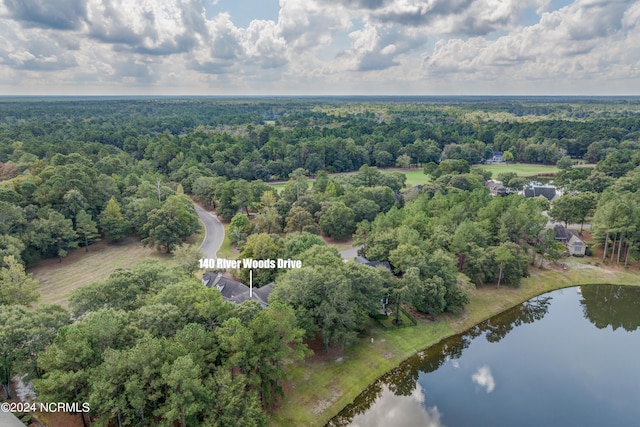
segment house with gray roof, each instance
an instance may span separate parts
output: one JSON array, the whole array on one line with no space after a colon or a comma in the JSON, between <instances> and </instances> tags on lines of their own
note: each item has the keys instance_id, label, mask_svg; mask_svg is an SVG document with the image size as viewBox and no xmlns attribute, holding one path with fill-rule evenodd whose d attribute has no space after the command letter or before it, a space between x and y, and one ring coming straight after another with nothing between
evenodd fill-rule
<instances>
[{"instance_id":1,"label":"house with gray roof","mask_svg":"<svg viewBox=\"0 0 640 427\"><path fill-rule=\"evenodd\" d=\"M574 230L567 229L562 224L556 224L553 229L556 235L555 240L565 245L570 255L577 256L585 256L586 252L586 245L584 241L580 238L578 232Z\"/></svg>"},{"instance_id":2,"label":"house with gray roof","mask_svg":"<svg viewBox=\"0 0 640 427\"><path fill-rule=\"evenodd\" d=\"M259 288L254 288L251 290L249 286L224 276L221 271L209 271L204 274L202 280L203 284L209 288L215 288L221 293L223 300L235 303L240 304L246 301L253 300L257 301L264 307L268 306L268 302L269 296L273 289L275 283L270 283Z\"/></svg>"},{"instance_id":3,"label":"house with gray roof","mask_svg":"<svg viewBox=\"0 0 640 427\"><path fill-rule=\"evenodd\" d=\"M556 188L551 185L545 185L534 183L530 183L525 186L523 190L524 196L528 198L542 196L546 198L551 202L556 196Z\"/></svg>"}]
</instances>

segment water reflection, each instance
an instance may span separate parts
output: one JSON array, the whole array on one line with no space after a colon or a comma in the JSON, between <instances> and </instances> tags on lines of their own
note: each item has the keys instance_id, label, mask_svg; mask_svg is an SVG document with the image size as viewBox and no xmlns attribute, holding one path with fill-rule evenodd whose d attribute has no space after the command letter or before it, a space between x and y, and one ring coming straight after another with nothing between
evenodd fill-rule
<instances>
[{"instance_id":1,"label":"water reflection","mask_svg":"<svg viewBox=\"0 0 640 427\"><path fill-rule=\"evenodd\" d=\"M425 394L419 383L410 396L398 396L391 393L383 393L383 397L378 401L373 409L363 414L355 416L350 425L354 427L374 427L378 426L411 427L417 426L438 427L443 427L441 420L441 414L436 406L425 406Z\"/></svg>"},{"instance_id":2,"label":"water reflection","mask_svg":"<svg viewBox=\"0 0 640 427\"><path fill-rule=\"evenodd\" d=\"M640 288L597 285L562 290L535 298L476 326L464 334L447 339L421 352L381 378L328 424L332 426L430 425L441 426L491 425L496 426L636 425L640 415L636 386L640 383L640 372L637 368L637 355L640 351Z\"/></svg>"},{"instance_id":3,"label":"water reflection","mask_svg":"<svg viewBox=\"0 0 640 427\"><path fill-rule=\"evenodd\" d=\"M640 327L640 288L625 286L585 286L581 288L581 303L583 311L585 317L599 329L604 329L611 326L614 331L620 327L629 332L634 331Z\"/></svg>"},{"instance_id":4,"label":"water reflection","mask_svg":"<svg viewBox=\"0 0 640 427\"><path fill-rule=\"evenodd\" d=\"M525 324L529 324L542 319L547 314L551 296L539 296L507 311L497 315L476 327L482 332L486 332L486 339L490 342L496 343L503 339L513 328Z\"/></svg>"},{"instance_id":5,"label":"water reflection","mask_svg":"<svg viewBox=\"0 0 640 427\"><path fill-rule=\"evenodd\" d=\"M472 381L478 385L486 389L486 393L491 393L495 388L495 380L493 376L489 367L485 365L479 368L472 376Z\"/></svg>"},{"instance_id":6,"label":"water reflection","mask_svg":"<svg viewBox=\"0 0 640 427\"><path fill-rule=\"evenodd\" d=\"M377 412L381 401L391 399L390 393L384 393L384 389L391 391L395 397L413 397L417 395L416 390L422 391L418 380L420 373L430 373L436 371L446 362L450 360L453 368L459 367L457 360L474 339L484 334L487 341L495 343L501 340L512 330L516 327L542 319L547 312L551 300L551 296L540 296L502 313L476 326L463 334L451 337L419 353L382 377L359 396L337 416L329 422L328 426L341 426L352 425L358 414ZM488 366L483 366L472 376L472 380L490 393L495 389L495 381ZM430 416L429 422L435 421L435 414L439 414L436 407L434 411L427 411ZM412 425L428 425L421 423Z\"/></svg>"}]
</instances>

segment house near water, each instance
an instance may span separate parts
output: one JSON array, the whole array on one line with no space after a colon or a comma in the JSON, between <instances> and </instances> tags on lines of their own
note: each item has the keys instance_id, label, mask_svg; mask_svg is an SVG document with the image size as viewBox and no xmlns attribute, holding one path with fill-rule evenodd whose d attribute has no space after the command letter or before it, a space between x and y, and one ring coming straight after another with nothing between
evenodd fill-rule
<instances>
[{"instance_id":1,"label":"house near water","mask_svg":"<svg viewBox=\"0 0 640 427\"><path fill-rule=\"evenodd\" d=\"M586 245L584 241L580 238L578 232L574 230L567 229L562 225L556 224L553 229L556 235L555 240L565 245L570 255L575 256L585 256L586 252Z\"/></svg>"}]
</instances>

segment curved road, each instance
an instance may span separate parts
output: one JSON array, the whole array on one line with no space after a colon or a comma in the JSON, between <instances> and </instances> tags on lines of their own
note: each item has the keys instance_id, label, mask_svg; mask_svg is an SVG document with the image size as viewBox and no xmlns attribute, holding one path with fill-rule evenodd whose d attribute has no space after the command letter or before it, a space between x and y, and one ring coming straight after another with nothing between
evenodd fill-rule
<instances>
[{"instance_id":1,"label":"curved road","mask_svg":"<svg viewBox=\"0 0 640 427\"><path fill-rule=\"evenodd\" d=\"M204 258L217 258L217 252L221 246L224 239L225 233L223 226L216 216L206 210L197 204L194 204L197 213L205 228L205 237L199 249L202 251ZM357 251L362 246L357 246L341 251L340 254L344 260L352 259L357 257Z\"/></svg>"},{"instance_id":2,"label":"curved road","mask_svg":"<svg viewBox=\"0 0 640 427\"><path fill-rule=\"evenodd\" d=\"M221 246L225 236L224 228L221 222L211 213L207 211L199 205L195 204L196 211L205 228L205 237L200 247L201 250L205 258L217 258L217 252Z\"/></svg>"}]
</instances>

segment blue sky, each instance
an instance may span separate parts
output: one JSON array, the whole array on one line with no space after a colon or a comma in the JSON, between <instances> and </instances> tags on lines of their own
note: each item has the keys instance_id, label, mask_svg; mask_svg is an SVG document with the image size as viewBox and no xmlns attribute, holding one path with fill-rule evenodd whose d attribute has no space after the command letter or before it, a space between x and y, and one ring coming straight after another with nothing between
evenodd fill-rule
<instances>
[{"instance_id":1,"label":"blue sky","mask_svg":"<svg viewBox=\"0 0 640 427\"><path fill-rule=\"evenodd\" d=\"M390 95L640 95L640 0L225 0L0 0L0 95Z\"/></svg>"}]
</instances>

